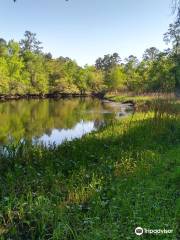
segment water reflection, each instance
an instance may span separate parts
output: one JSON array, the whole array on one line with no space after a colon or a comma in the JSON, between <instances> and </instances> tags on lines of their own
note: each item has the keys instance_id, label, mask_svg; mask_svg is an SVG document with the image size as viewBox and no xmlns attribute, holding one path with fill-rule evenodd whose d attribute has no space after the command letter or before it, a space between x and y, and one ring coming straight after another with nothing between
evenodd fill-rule
<instances>
[{"instance_id":1,"label":"water reflection","mask_svg":"<svg viewBox=\"0 0 180 240\"><path fill-rule=\"evenodd\" d=\"M55 100L51 99L39 100L26 100L12 101L0 103L0 144L3 145L12 142L16 142L22 139L26 139L34 142L53 143L59 144L66 140L70 140L75 138L79 138L83 135L97 129L103 124L105 124L117 116L117 114L120 110L120 106L107 103L104 103L97 99L88 98L84 99L77 98L73 99L67 99Z\"/></svg>"},{"instance_id":2,"label":"water reflection","mask_svg":"<svg viewBox=\"0 0 180 240\"><path fill-rule=\"evenodd\" d=\"M71 129L64 129L60 130L56 129L53 129L50 135L44 134L43 135L43 136L36 140L34 141L41 142L42 142L47 145L50 143L52 143L52 141L57 144L60 144L65 140L69 141L73 139L82 137L85 134L92 132L92 131L97 129L95 126L95 125L93 121L86 122L82 121L78 123Z\"/></svg>"}]
</instances>

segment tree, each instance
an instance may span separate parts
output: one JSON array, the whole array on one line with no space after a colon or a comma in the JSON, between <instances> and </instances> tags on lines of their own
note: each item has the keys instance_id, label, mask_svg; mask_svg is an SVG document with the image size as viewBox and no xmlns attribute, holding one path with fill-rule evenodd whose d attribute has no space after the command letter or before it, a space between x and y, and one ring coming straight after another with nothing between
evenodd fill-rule
<instances>
[{"instance_id":1,"label":"tree","mask_svg":"<svg viewBox=\"0 0 180 240\"><path fill-rule=\"evenodd\" d=\"M129 57L125 59L125 65L124 67L126 75L126 85L129 91L130 90L137 90L139 86L140 78L138 71L139 62L136 56L132 55L129 56Z\"/></svg>"},{"instance_id":2,"label":"tree","mask_svg":"<svg viewBox=\"0 0 180 240\"><path fill-rule=\"evenodd\" d=\"M108 71L113 67L114 67L119 64L121 60L118 54L119 53L113 53L112 55L108 54L106 56L105 54L103 58L98 58L96 61L95 65L98 70Z\"/></svg>"},{"instance_id":3,"label":"tree","mask_svg":"<svg viewBox=\"0 0 180 240\"><path fill-rule=\"evenodd\" d=\"M7 94L9 91L9 81L8 68L8 64L6 59L2 57L0 57L0 94Z\"/></svg>"},{"instance_id":4,"label":"tree","mask_svg":"<svg viewBox=\"0 0 180 240\"><path fill-rule=\"evenodd\" d=\"M166 54L161 54L161 56L155 61L151 64L148 75L148 83L147 90L154 91L163 92L167 92L174 91L175 87L175 83L174 68L175 63L174 63L173 59Z\"/></svg>"},{"instance_id":5,"label":"tree","mask_svg":"<svg viewBox=\"0 0 180 240\"><path fill-rule=\"evenodd\" d=\"M9 89L10 93L15 94L17 93L22 94L25 92L26 92L26 80L24 74L24 65L23 60L20 56L20 47L18 43L12 40L8 42L8 54L9 52L7 59L8 68L9 84Z\"/></svg>"},{"instance_id":6,"label":"tree","mask_svg":"<svg viewBox=\"0 0 180 240\"><path fill-rule=\"evenodd\" d=\"M85 94L88 88L86 79L85 74L85 70L83 68L79 68L76 74L75 84L79 90L81 94Z\"/></svg>"},{"instance_id":7,"label":"tree","mask_svg":"<svg viewBox=\"0 0 180 240\"><path fill-rule=\"evenodd\" d=\"M45 60L42 55L40 55L36 53L28 51L26 51L23 56L25 64L26 71L28 75L28 79L29 85L28 93L38 93L43 94L48 92L48 72L46 69Z\"/></svg>"},{"instance_id":8,"label":"tree","mask_svg":"<svg viewBox=\"0 0 180 240\"><path fill-rule=\"evenodd\" d=\"M180 10L180 0L172 0L172 6L173 14L177 14L176 13L178 14Z\"/></svg>"},{"instance_id":9,"label":"tree","mask_svg":"<svg viewBox=\"0 0 180 240\"><path fill-rule=\"evenodd\" d=\"M166 35L166 40L173 43L173 49L168 49L164 52L160 52L154 47L145 50L143 61L139 62L136 56L131 55L122 63L118 53L104 55L104 57L96 60L95 66L89 66L81 67L74 61L67 57L60 57L54 60L51 53L43 53L40 49L40 43L36 38L36 34L26 31L24 39L19 43L12 41L7 42L3 39L0 39L0 93L21 94L42 94L50 92L71 93L96 93L103 94L109 91L120 91L124 90L133 91L157 91L172 90L174 85L174 79L176 79L176 89L180 78L179 42L179 32L178 23L176 20L176 24L171 25Z\"/></svg>"},{"instance_id":10,"label":"tree","mask_svg":"<svg viewBox=\"0 0 180 240\"><path fill-rule=\"evenodd\" d=\"M131 55L127 58L125 58L125 62L126 62L125 68L130 69L130 68L133 69L137 68L137 67L139 63L138 58L136 56L132 55Z\"/></svg>"},{"instance_id":11,"label":"tree","mask_svg":"<svg viewBox=\"0 0 180 240\"><path fill-rule=\"evenodd\" d=\"M43 44L38 40L37 41L36 34L29 31L26 31L24 35L24 39L21 40L20 43L21 48L22 52L29 51L37 53L41 53L41 50L44 48L39 45Z\"/></svg>"},{"instance_id":12,"label":"tree","mask_svg":"<svg viewBox=\"0 0 180 240\"><path fill-rule=\"evenodd\" d=\"M173 46L174 51L176 55L180 54L180 13L179 11L179 16L177 20L172 24L170 24L168 30L164 35L164 40L166 43L170 43L171 42Z\"/></svg>"},{"instance_id":13,"label":"tree","mask_svg":"<svg viewBox=\"0 0 180 240\"><path fill-rule=\"evenodd\" d=\"M174 70L176 85L176 93L178 93L180 89L180 7L179 9L177 18L174 23L169 25L169 29L168 30L164 35L164 40L166 43L170 43L171 41L173 48L173 56L175 63L175 72Z\"/></svg>"},{"instance_id":14,"label":"tree","mask_svg":"<svg viewBox=\"0 0 180 240\"><path fill-rule=\"evenodd\" d=\"M151 48L146 49L143 55L143 59L147 61L153 61L157 59L159 52L159 50L158 49L154 47L149 47Z\"/></svg>"},{"instance_id":15,"label":"tree","mask_svg":"<svg viewBox=\"0 0 180 240\"><path fill-rule=\"evenodd\" d=\"M49 53L45 53L44 56L46 60L48 60L52 59L52 55L49 51Z\"/></svg>"},{"instance_id":16,"label":"tree","mask_svg":"<svg viewBox=\"0 0 180 240\"><path fill-rule=\"evenodd\" d=\"M87 83L89 91L92 91L94 93L104 93L106 91L106 87L104 83L104 75L102 71L101 70L97 70L94 66L86 66L85 69L85 80Z\"/></svg>"},{"instance_id":17,"label":"tree","mask_svg":"<svg viewBox=\"0 0 180 240\"><path fill-rule=\"evenodd\" d=\"M109 90L112 91L117 91L125 88L126 84L126 76L124 70L121 66L116 66L112 68L108 74L107 76L106 74L106 83L108 87Z\"/></svg>"},{"instance_id":18,"label":"tree","mask_svg":"<svg viewBox=\"0 0 180 240\"><path fill-rule=\"evenodd\" d=\"M0 57L2 57L6 55L7 55L7 42L2 38L0 38Z\"/></svg>"}]
</instances>

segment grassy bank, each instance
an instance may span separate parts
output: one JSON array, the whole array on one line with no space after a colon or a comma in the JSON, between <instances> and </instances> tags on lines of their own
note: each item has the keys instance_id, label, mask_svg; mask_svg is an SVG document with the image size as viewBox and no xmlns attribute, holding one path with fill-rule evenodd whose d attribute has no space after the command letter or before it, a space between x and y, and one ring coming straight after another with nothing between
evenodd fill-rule
<instances>
[{"instance_id":1,"label":"grassy bank","mask_svg":"<svg viewBox=\"0 0 180 240\"><path fill-rule=\"evenodd\" d=\"M172 102L180 103L180 99L179 99L172 93L167 94L165 93L161 93L143 94L139 95L131 93L126 93L128 94L106 94L105 97L106 99L117 102L131 102L137 105L152 104L158 101L165 102L169 101Z\"/></svg>"},{"instance_id":2,"label":"grassy bank","mask_svg":"<svg viewBox=\"0 0 180 240\"><path fill-rule=\"evenodd\" d=\"M117 95L111 94L107 94L104 98L110 101L125 103L130 103L134 106L136 111L145 112L152 111L165 113L172 114L179 114L180 110L180 98L177 97L173 94L157 94L155 93L151 94L139 95L127 94Z\"/></svg>"},{"instance_id":3,"label":"grassy bank","mask_svg":"<svg viewBox=\"0 0 180 240\"><path fill-rule=\"evenodd\" d=\"M71 239L86 240L98 240L141 239L133 233L137 226L153 229L173 229L173 233L161 235L144 235L142 239L177 239L179 214L180 203L178 199L179 166L180 160L180 116L173 114L156 114L149 112L136 114L123 120L115 122L97 132L92 133L80 139L65 143L58 147L52 146L48 149L44 147L21 144L17 147L9 146L0 158L0 239L44 239L67 240Z\"/></svg>"}]
</instances>

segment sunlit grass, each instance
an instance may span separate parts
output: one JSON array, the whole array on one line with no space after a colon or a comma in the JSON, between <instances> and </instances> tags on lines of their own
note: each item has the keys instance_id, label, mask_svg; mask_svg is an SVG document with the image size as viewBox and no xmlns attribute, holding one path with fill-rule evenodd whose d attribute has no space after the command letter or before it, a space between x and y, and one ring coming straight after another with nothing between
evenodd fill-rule
<instances>
[{"instance_id":1,"label":"sunlit grass","mask_svg":"<svg viewBox=\"0 0 180 240\"><path fill-rule=\"evenodd\" d=\"M159 99L160 100L178 100L174 93L163 93L157 92L151 93L137 94L133 92L125 93L115 93L117 94L110 93L106 94L106 96L105 97L115 101L124 101L133 100L137 102L142 102Z\"/></svg>"},{"instance_id":2,"label":"sunlit grass","mask_svg":"<svg viewBox=\"0 0 180 240\"><path fill-rule=\"evenodd\" d=\"M153 236L153 239L176 239L178 216L178 181L179 177L177 166L180 162L180 118L178 114L169 114L164 109L161 113L152 111L136 113L132 116L125 118L86 136L81 139L67 142L60 146L53 146L47 147L32 145L28 143L17 146L8 146L5 154L0 156L0 233L1 239L52 239L61 240L75 239L79 240L104 239L136 239L134 232L135 227L140 226L155 229L159 228L173 229L173 234ZM151 237L147 235L145 239Z\"/></svg>"}]
</instances>

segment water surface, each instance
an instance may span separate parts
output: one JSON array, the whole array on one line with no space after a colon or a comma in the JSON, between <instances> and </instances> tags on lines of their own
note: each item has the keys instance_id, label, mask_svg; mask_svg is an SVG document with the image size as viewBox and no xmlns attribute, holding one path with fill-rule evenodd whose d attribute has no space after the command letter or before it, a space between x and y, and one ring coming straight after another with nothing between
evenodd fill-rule
<instances>
[{"instance_id":1,"label":"water surface","mask_svg":"<svg viewBox=\"0 0 180 240\"><path fill-rule=\"evenodd\" d=\"M17 142L24 139L39 143L50 144L54 143L59 144L66 140L71 140L75 138L79 138L85 134L96 130L102 125L106 124L113 119L119 116L122 110L119 104L104 102L97 99L87 98L74 98L70 99L63 99L57 100L51 99L37 100L37 99L2 102L0 104L0 145Z\"/></svg>"}]
</instances>

